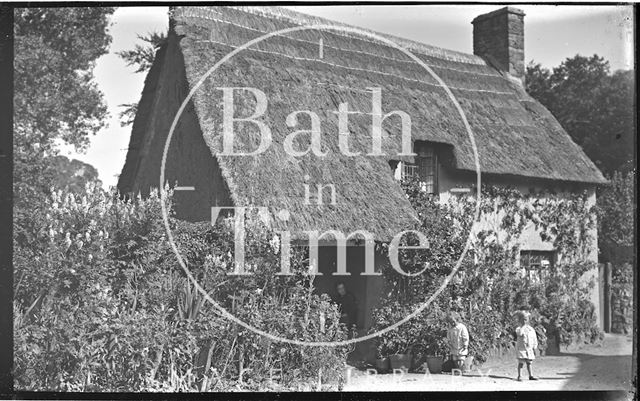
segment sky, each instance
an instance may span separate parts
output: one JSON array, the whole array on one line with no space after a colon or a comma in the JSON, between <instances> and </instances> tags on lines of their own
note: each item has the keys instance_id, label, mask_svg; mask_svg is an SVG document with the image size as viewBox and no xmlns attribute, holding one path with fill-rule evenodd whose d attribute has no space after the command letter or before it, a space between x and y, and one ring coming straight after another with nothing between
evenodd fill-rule
<instances>
[{"instance_id":1,"label":"sky","mask_svg":"<svg viewBox=\"0 0 640 401\"><path fill-rule=\"evenodd\" d=\"M567 58L578 54L586 56L597 54L608 60L612 70L633 68L633 11L631 6L566 6L509 4L525 11L525 62L533 60L548 68L553 68ZM118 118L121 104L138 102L143 88L145 73L134 73L135 69L128 66L114 53L133 48L139 41L136 35L157 31L166 31L168 26L167 7L119 7L112 17L112 24L109 31L113 38L109 53L97 60L94 73L96 82L103 93L110 113L109 125L94 136L86 153L78 153L67 147L63 147L62 154L88 163L96 167L105 189L116 184L118 175L123 167L132 126L121 127ZM476 16L501 8L497 5L422 5L418 6L305 6L287 7L297 11L322 17L356 26L394 35L457 51L472 53L472 21Z\"/></svg>"}]
</instances>

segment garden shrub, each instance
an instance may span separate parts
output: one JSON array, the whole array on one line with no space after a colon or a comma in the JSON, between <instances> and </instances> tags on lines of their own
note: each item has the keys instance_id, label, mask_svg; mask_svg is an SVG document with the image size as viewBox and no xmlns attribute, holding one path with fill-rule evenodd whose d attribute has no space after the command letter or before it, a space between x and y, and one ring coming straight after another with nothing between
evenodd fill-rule
<instances>
[{"instance_id":1,"label":"garden shrub","mask_svg":"<svg viewBox=\"0 0 640 401\"><path fill-rule=\"evenodd\" d=\"M52 189L50 197L28 213L21 213L15 223L14 246L14 387L21 390L75 391L212 391L242 389L340 389L343 383L342 371L349 349L345 347L304 347L270 340L232 322L206 301L181 270L167 241L161 217L160 199L155 192L146 199L123 200L91 185L81 194ZM170 222L176 243L190 271L211 297L241 320L270 333L290 339L313 341L341 340L346 338L344 327L340 325L337 306L324 297L314 294L312 280L306 275L304 254L297 252L292 257L292 276L274 276L280 267L279 250L273 243L271 233L254 218L248 218L246 263L255 275L239 277L226 275L233 267L233 232L228 218L215 225L179 221L171 217Z\"/></svg>"}]
</instances>

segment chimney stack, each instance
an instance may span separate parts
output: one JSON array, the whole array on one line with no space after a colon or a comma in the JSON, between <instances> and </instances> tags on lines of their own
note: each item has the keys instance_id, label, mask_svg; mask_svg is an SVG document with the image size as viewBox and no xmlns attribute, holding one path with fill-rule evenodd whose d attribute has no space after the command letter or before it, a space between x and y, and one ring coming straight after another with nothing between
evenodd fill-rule
<instances>
[{"instance_id":1,"label":"chimney stack","mask_svg":"<svg viewBox=\"0 0 640 401\"><path fill-rule=\"evenodd\" d=\"M477 17L472 21L473 27L473 50L474 54L483 58L500 70L508 73L519 80L524 85L525 68L524 59L524 11L511 7L503 8Z\"/></svg>"}]
</instances>

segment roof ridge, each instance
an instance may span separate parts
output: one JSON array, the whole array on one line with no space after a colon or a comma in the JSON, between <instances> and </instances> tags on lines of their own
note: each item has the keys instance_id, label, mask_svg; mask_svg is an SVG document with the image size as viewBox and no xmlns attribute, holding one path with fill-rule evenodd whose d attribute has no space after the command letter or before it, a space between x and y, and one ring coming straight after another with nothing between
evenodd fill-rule
<instances>
[{"instance_id":1,"label":"roof ridge","mask_svg":"<svg viewBox=\"0 0 640 401\"><path fill-rule=\"evenodd\" d=\"M330 65L336 67L347 69L373 73L387 76L391 76L398 79L419 83L440 88L442 88L441 84L436 84L412 78L397 75L382 71L352 67L329 62L324 60L312 59L302 57L298 57L288 54L273 51L269 51L253 48L247 48L246 51L250 51L276 55L297 60L308 61ZM503 94L513 96L514 92L510 92L490 90L476 89L458 87L447 85L449 89L472 92L477 92L499 94ZM209 40L196 41L198 42L219 44L233 48L238 48L238 46L227 43L209 39Z\"/></svg>"},{"instance_id":2,"label":"roof ridge","mask_svg":"<svg viewBox=\"0 0 640 401\"><path fill-rule=\"evenodd\" d=\"M324 44L325 47L345 52L362 54L401 63L415 63L415 60L404 60L359 50L343 48L341 47ZM424 63L430 67L471 74L485 76L498 77L505 76L497 71L491 74L476 71L466 70L428 63L423 60ZM219 19L212 17L207 17L206 20L224 23L230 25L257 32L264 34L268 32L224 19ZM315 44L315 42L289 36L285 34L279 34L275 36L285 37L290 40L303 43ZM358 40L367 41L368 43L368 40L358 38ZM417 54L423 55L421 52ZM188 17L192 18L194 17L188 16Z\"/></svg>"},{"instance_id":3,"label":"roof ridge","mask_svg":"<svg viewBox=\"0 0 640 401\"><path fill-rule=\"evenodd\" d=\"M334 45L336 50L354 52L333 58L333 53L316 52L317 34L302 34L293 38L284 34L270 46L251 48L253 62L247 64L239 63L224 75L243 83L245 72L262 72L256 79L283 78L295 91L282 102L293 105L299 103L311 106L317 100L301 87L297 91L295 83L331 82L342 86L339 90L330 86L318 90L327 92L333 101L354 101L359 95L352 91L362 83L374 82L397 89L398 96L394 97L394 107L417 113L416 125L420 127L416 139L455 144L455 169L468 170L475 168L474 159L466 137L461 133L451 105L426 82L418 81L415 68L403 69L411 63L393 64L378 71L379 65L391 64L385 60L396 58L388 35L368 37L367 30L359 34L347 25L297 13L286 9L263 7L172 7L170 22L179 51L183 54L188 83L198 79L200 72L229 47L235 47L264 33L305 29L305 25L326 25L319 38ZM399 46L407 47L426 60L430 56L433 64L442 65L446 72L444 79L459 99L460 106L473 117L469 121L476 135L487 142L478 146L478 154L483 160L483 173L538 177L542 179L592 183L598 183L604 180L597 169L544 107L528 96L520 85L515 85L507 74L498 79L488 76L477 76L467 69L488 73L496 70L479 58L404 40L396 40ZM212 112L206 105L213 100L201 93L197 114L204 132L217 132ZM279 70L262 66L276 56L278 65L287 72L279 76ZM312 76L305 63L291 60L307 60L309 55L318 66ZM354 136L359 146L367 146L365 135L361 138ZM275 132L284 138L286 128L274 127ZM380 171L368 170L371 175L380 176ZM357 125L365 133L367 126ZM365 73L350 74L357 70ZM285 111L273 111L274 115ZM252 30L245 31L233 26ZM296 40L289 43L285 38Z\"/></svg>"},{"instance_id":4,"label":"roof ridge","mask_svg":"<svg viewBox=\"0 0 640 401\"><path fill-rule=\"evenodd\" d=\"M320 17L318 17L279 7L269 6L227 6L227 8L255 15L264 16L292 23L297 25L314 24L332 25L338 28L342 27L347 28L356 29L390 39L397 44L421 55L440 58L445 60L461 62L478 65L488 65L481 57L471 54L452 50L431 45L413 40L392 35ZM364 35L357 37L347 34L346 32L334 31L335 34L345 37L368 41L384 45L390 48L389 44L371 37ZM183 9L200 10L219 14L210 6L197 6L185 7L176 7L176 10ZM204 19L209 19L209 16L201 14L197 16Z\"/></svg>"}]
</instances>

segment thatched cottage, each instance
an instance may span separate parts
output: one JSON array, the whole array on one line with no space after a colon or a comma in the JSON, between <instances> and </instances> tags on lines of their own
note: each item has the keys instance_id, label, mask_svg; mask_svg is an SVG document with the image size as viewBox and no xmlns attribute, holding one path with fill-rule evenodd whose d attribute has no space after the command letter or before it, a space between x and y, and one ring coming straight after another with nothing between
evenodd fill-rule
<instances>
[{"instance_id":1,"label":"thatched cottage","mask_svg":"<svg viewBox=\"0 0 640 401\"><path fill-rule=\"evenodd\" d=\"M210 221L212 206L266 206L278 224L291 232L337 230L345 234L364 229L384 243L413 223L416 217L397 180L404 174L421 176L426 191L446 197L453 193L473 190L476 175L472 146L460 116L442 86L417 63L395 47L333 22L272 7L179 7L171 10L169 39L159 51L147 77L134 124L126 161L117 186L122 193L143 192L158 186L163 149L176 112L191 89L212 66L231 51L260 36L289 27L314 24L330 25L336 29L309 29L273 36L253 45L225 62L199 87L181 115L169 148L165 172L167 183L194 188L175 194L177 216L192 221ZM384 35L425 62L446 84L461 105L475 136L483 180L498 185L514 185L523 189L551 187L567 191L588 189L595 203L595 185L606 182L598 169L541 104L528 96L523 87L525 69L523 12L510 6L473 19L474 54L466 54ZM255 87L267 95L269 104L260 120L270 127L272 143L265 151L252 157L222 156L222 87ZM311 153L299 156L286 152L283 145L296 125L286 117L296 110L311 110L320 118L324 158ZM382 140L383 155L370 156L372 92L369 88L381 88L383 114L399 109L411 116L411 138L416 158L400 156L401 118L395 114L384 121ZM333 276L327 273L316 281L320 291L332 292L339 277L360 301L360 326L370 326L370 311L380 297L380 276ZM521 239L522 259L533 268L553 263L555 250L530 228ZM255 123L238 124L241 134L235 137L237 149L256 150L262 139ZM349 105L348 138L351 156L341 152L337 108L346 101ZM336 249L327 241L319 256L320 272L335 271ZM363 271L364 247L353 245L347 251L349 272ZM256 109L256 100L238 95L234 100L236 116L249 117ZM335 188L335 202L331 202L328 188L325 198L309 198L308 189L330 184ZM292 141L295 148L304 150L310 142L301 134ZM299 114L298 129L310 126L309 115ZM282 210L288 211L287 219L276 218ZM599 307L597 286L592 300ZM382 256L376 255L376 264L385 262ZM598 258L595 244L592 258Z\"/></svg>"}]
</instances>

